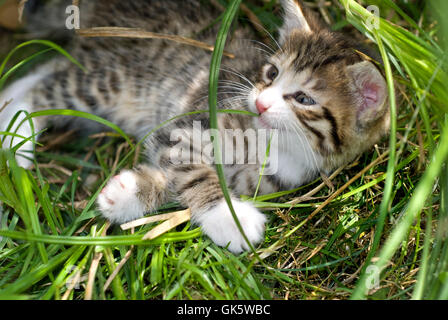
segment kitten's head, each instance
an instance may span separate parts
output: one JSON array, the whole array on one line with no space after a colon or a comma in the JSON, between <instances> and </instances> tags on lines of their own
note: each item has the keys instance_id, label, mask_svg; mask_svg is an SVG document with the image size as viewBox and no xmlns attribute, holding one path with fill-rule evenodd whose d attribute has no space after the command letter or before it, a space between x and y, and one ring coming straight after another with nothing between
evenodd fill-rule
<instances>
[{"instance_id":1,"label":"kitten's head","mask_svg":"<svg viewBox=\"0 0 448 320\"><path fill-rule=\"evenodd\" d=\"M387 132L389 124L386 81L372 62L364 60L355 49L356 43L337 33L332 32L323 27L310 15L306 20L298 0L283 0L284 23L279 32L279 50L267 60L261 70L254 88L249 96L249 109L261 115L253 119L258 128L276 128L282 131L284 136L289 136L288 141L295 139L296 146L288 144L288 148L296 148L308 151L304 144L309 144L314 154L322 159L322 167L316 169L328 171L349 161L374 144Z\"/></svg>"}]
</instances>

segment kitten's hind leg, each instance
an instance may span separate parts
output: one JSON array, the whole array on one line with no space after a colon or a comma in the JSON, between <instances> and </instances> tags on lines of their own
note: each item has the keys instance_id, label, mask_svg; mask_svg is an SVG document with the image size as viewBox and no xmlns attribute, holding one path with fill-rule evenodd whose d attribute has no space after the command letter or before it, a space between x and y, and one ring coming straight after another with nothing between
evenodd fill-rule
<instances>
[{"instance_id":1,"label":"kitten's hind leg","mask_svg":"<svg viewBox=\"0 0 448 320\"><path fill-rule=\"evenodd\" d=\"M18 112L22 110L28 113L34 112L29 93L35 85L45 77L46 73L41 69L11 84L0 94L0 131L5 132L10 124L13 118ZM35 133L39 131L42 127L42 122L37 119L32 119L34 130L33 132L30 122L26 121L21 124L22 120L27 116L22 112L12 125L12 127L7 131L25 138L29 138ZM26 141L19 149L16 154L17 162L21 167L28 168L33 162L26 158L32 158L32 153L33 145L31 141ZM2 148L14 147L23 142L23 138L6 134L0 134L0 138L2 141Z\"/></svg>"},{"instance_id":2,"label":"kitten's hind leg","mask_svg":"<svg viewBox=\"0 0 448 320\"><path fill-rule=\"evenodd\" d=\"M116 223L122 223L142 217L147 212L156 209L166 201L167 197L167 179L162 171L142 165L132 170L124 170L110 180L98 196L97 203L102 214L109 220Z\"/></svg>"}]
</instances>

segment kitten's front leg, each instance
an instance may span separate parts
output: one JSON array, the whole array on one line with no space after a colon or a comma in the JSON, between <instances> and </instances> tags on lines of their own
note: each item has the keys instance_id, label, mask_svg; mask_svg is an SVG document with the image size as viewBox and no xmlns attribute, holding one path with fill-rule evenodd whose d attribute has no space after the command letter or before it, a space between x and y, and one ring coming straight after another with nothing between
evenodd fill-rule
<instances>
[{"instance_id":1,"label":"kitten's front leg","mask_svg":"<svg viewBox=\"0 0 448 320\"><path fill-rule=\"evenodd\" d=\"M100 210L105 217L112 222L121 223L139 218L146 212L155 209L166 201L168 192L167 187L169 181L181 204L191 209L192 222L200 226L205 234L210 237L212 241L221 246L227 246L230 251L236 253L250 249L238 228L224 199L216 172L213 167L203 164L172 166L168 171L167 176L162 171L143 166L133 170L125 170L110 180L97 199ZM249 203L232 198L233 207L243 229L250 242L254 245L262 241L266 217Z\"/></svg>"},{"instance_id":2,"label":"kitten's front leg","mask_svg":"<svg viewBox=\"0 0 448 320\"><path fill-rule=\"evenodd\" d=\"M144 213L149 211L154 210L165 202L167 197L167 179L162 171L142 165L132 170L124 170L110 180L101 192L97 199L97 203L102 214L109 220L116 223L122 223L142 217Z\"/></svg>"},{"instance_id":3,"label":"kitten's front leg","mask_svg":"<svg viewBox=\"0 0 448 320\"><path fill-rule=\"evenodd\" d=\"M193 223L199 225L204 233L216 244L222 246L227 246L230 251L236 253L250 249L239 230L228 207L221 190L216 172L213 167L205 164L193 164L191 165L181 165L172 168L171 173L174 183L175 192L179 195L180 202L191 209ZM261 213L251 204L247 202L243 202L232 197L232 202L235 212L242 227L249 241L254 245L262 242L265 227L266 217Z\"/></svg>"}]
</instances>

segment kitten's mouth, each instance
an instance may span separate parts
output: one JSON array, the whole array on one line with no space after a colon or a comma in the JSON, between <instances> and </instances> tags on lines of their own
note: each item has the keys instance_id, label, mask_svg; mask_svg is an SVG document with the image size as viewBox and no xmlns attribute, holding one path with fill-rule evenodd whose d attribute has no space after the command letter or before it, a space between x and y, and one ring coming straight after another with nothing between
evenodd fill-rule
<instances>
[{"instance_id":1,"label":"kitten's mouth","mask_svg":"<svg viewBox=\"0 0 448 320\"><path fill-rule=\"evenodd\" d=\"M295 130L291 130L287 124L287 121L275 118L273 119L264 114L260 114L256 119L258 125L264 129L274 129L278 131L282 131L286 132L293 131Z\"/></svg>"},{"instance_id":2,"label":"kitten's mouth","mask_svg":"<svg viewBox=\"0 0 448 320\"><path fill-rule=\"evenodd\" d=\"M267 129L284 130L286 129L286 127L282 126L278 119L273 119L264 114L260 114L258 118L257 117L258 123L262 128Z\"/></svg>"},{"instance_id":3,"label":"kitten's mouth","mask_svg":"<svg viewBox=\"0 0 448 320\"><path fill-rule=\"evenodd\" d=\"M261 126L266 129L273 129L274 127L262 113L258 118L258 121Z\"/></svg>"}]
</instances>

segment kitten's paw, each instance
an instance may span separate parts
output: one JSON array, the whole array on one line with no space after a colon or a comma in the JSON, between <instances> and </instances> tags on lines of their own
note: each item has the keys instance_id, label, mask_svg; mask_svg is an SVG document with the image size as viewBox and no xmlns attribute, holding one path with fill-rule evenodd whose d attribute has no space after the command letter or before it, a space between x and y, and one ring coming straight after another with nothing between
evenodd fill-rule
<instances>
[{"instance_id":1,"label":"kitten's paw","mask_svg":"<svg viewBox=\"0 0 448 320\"><path fill-rule=\"evenodd\" d=\"M142 217L145 211L145 205L138 199L137 195L138 189L136 172L125 170L110 180L101 192L97 199L97 203L102 214L109 220L116 223L122 223Z\"/></svg>"},{"instance_id":2,"label":"kitten's paw","mask_svg":"<svg viewBox=\"0 0 448 320\"><path fill-rule=\"evenodd\" d=\"M228 245L228 249L234 253L238 253L244 250L249 250L249 247L239 230L226 203L223 199L219 204L206 212L200 214L194 221L202 227L203 232L213 240L217 245L224 247ZM249 203L233 200L232 202L235 212L244 231L250 242L254 245L261 242L263 239L266 219L265 215L261 213Z\"/></svg>"}]
</instances>

